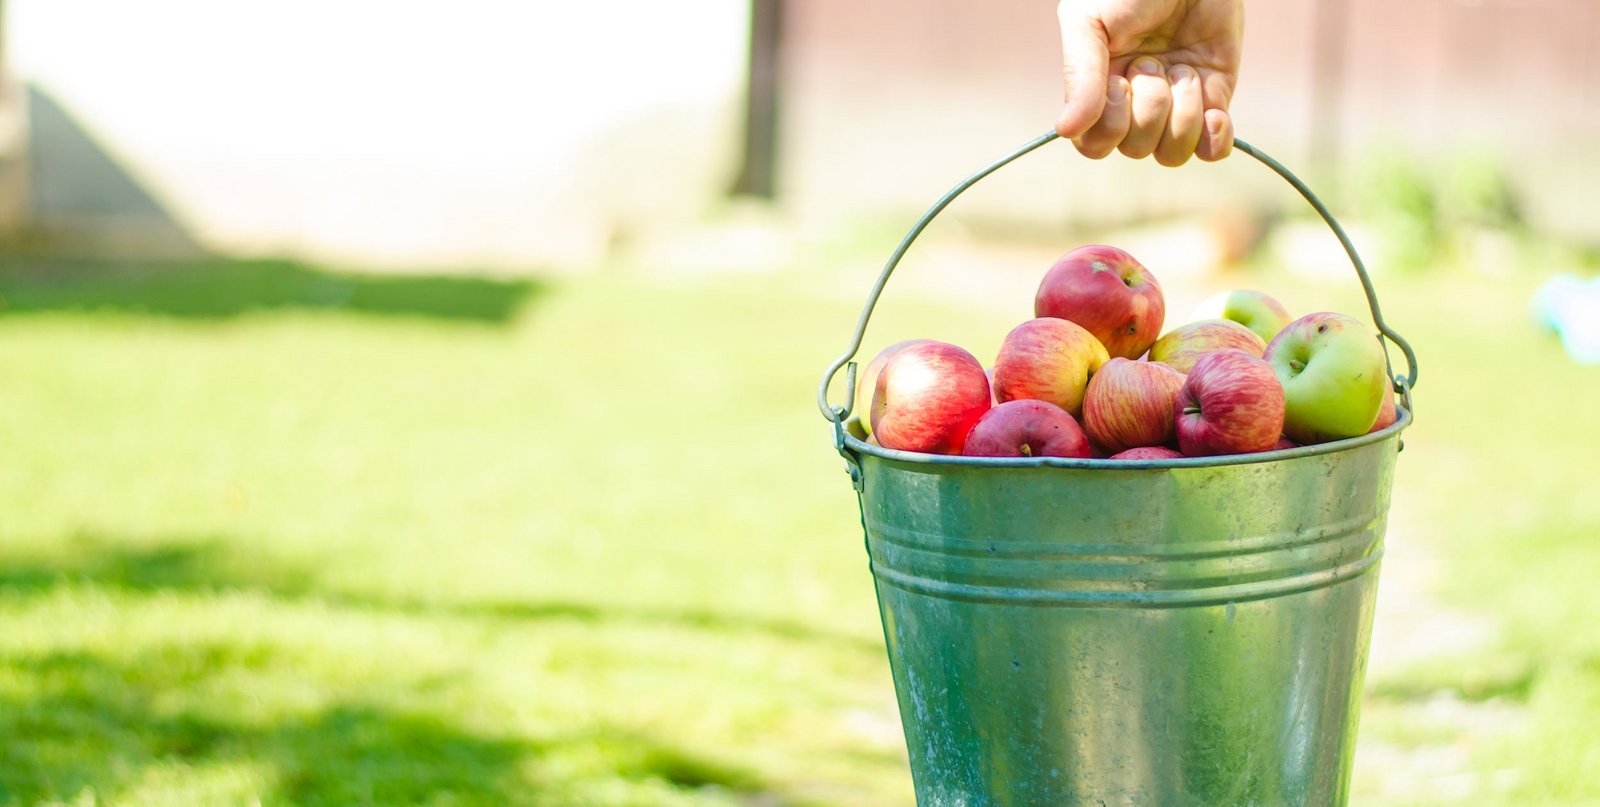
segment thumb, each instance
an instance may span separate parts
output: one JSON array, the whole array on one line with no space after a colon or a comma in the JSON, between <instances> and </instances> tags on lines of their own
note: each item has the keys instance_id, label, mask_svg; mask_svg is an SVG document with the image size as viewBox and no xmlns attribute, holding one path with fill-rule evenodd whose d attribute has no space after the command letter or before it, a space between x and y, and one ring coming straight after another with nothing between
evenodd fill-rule
<instances>
[{"instance_id":1,"label":"thumb","mask_svg":"<svg viewBox=\"0 0 1600 807\"><path fill-rule=\"evenodd\" d=\"M1065 103L1056 125L1057 133L1063 138L1072 139L1086 132L1099 118L1105 106L1109 65L1109 49L1105 31L1098 19L1084 14L1075 3L1062 2L1058 8L1058 17L1062 39Z\"/></svg>"}]
</instances>

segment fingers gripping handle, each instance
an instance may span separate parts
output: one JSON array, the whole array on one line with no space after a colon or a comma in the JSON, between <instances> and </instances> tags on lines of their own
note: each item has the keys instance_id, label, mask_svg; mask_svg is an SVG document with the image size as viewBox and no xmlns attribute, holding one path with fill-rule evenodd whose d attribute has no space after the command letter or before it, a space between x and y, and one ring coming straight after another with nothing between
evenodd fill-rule
<instances>
[{"instance_id":1,"label":"fingers gripping handle","mask_svg":"<svg viewBox=\"0 0 1600 807\"><path fill-rule=\"evenodd\" d=\"M860 348L872 313L891 274L911 245L933 219L961 194L994 171L1056 139L1058 135L1052 131L1031 141L966 178L941 197L916 223L902 239L887 261L868 296L847 349L826 368L819 384L817 399L822 415L831 422L842 424L855 400L856 366L852 360ZM1373 320L1383 338L1398 346L1406 359L1407 374L1393 377L1393 385L1407 411L1411 410L1410 390L1415 386L1417 375L1416 355L1410 345L1384 321L1370 276L1350 239L1327 208L1305 183L1273 158L1242 140L1235 138L1234 146L1259 161L1283 178L1301 194L1332 230L1350 258L1363 287ZM847 366L845 406L834 406L828 402L828 390L838 371Z\"/></svg>"}]
</instances>

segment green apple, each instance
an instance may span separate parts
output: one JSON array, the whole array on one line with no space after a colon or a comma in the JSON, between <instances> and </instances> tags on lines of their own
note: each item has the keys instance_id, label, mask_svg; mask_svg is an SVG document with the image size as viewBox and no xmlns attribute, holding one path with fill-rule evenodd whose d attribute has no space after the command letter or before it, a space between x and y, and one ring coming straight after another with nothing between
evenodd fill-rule
<instances>
[{"instance_id":1,"label":"green apple","mask_svg":"<svg viewBox=\"0 0 1600 807\"><path fill-rule=\"evenodd\" d=\"M1310 444L1367 434L1378 417L1387 380L1385 359L1381 344L1367 326L1353 317L1333 312L1316 312L1292 321L1268 344L1264 356L1285 389L1284 434L1302 444Z\"/></svg>"},{"instance_id":2,"label":"green apple","mask_svg":"<svg viewBox=\"0 0 1600 807\"><path fill-rule=\"evenodd\" d=\"M1264 342L1270 342L1291 320L1286 308L1275 298L1256 290L1241 289L1221 292L1209 298L1196 309L1189 319L1194 320L1219 318L1233 321L1245 326L1261 337Z\"/></svg>"}]
</instances>

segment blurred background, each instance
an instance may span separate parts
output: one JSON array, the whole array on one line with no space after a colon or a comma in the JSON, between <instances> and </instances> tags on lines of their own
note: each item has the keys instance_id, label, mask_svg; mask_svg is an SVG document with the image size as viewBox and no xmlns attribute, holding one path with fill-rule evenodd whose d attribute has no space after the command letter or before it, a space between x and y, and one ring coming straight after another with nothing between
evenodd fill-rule
<instances>
[{"instance_id":1,"label":"blurred background","mask_svg":"<svg viewBox=\"0 0 1600 807\"><path fill-rule=\"evenodd\" d=\"M1059 101L1060 47L1050 2L707 0L595 4L38 0L0 2L0 805L911 805L909 775L853 495L813 398L817 375L844 345L880 264L917 215L960 178L1051 127ZM1386 318L1420 354L1417 416L1399 464L1367 684L1352 804L1600 805L1600 587L1596 411L1600 403L1600 7L1588 0L1286 0L1250 4L1242 78L1233 110L1238 133L1305 176L1348 227L1371 268ZM1057 142L986 180L940 217L898 268L862 352L908 337L938 337L991 357L1054 257L1085 242L1124 246L1161 278L1172 325L1213 291L1257 287L1290 307L1365 315L1366 301L1336 241L1284 183L1244 156L1174 169L1117 158L1091 163Z\"/></svg>"}]
</instances>

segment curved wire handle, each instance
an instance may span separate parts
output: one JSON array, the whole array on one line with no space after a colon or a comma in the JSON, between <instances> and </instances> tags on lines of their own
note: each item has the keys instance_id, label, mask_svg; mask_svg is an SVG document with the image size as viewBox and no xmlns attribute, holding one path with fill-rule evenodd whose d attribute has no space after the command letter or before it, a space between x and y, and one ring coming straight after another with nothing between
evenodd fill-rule
<instances>
[{"instance_id":1,"label":"curved wire handle","mask_svg":"<svg viewBox=\"0 0 1600 807\"><path fill-rule=\"evenodd\" d=\"M851 361L860 349L870 317L891 274L913 242L936 216L967 189L1003 166L1059 137L1052 131L1033 140L968 177L942 196L916 223L900 242L886 263L871 291L860 315L849 347L825 369L818 389L817 400L824 417L835 424L842 424L854 403L856 386L856 364ZM1306 184L1275 159L1236 137L1233 145L1265 165L1283 178L1300 193L1331 228L1351 260L1362 284L1373 320L1382 335L1400 348L1407 361L1407 375L1393 376L1393 385L1406 409L1411 410L1410 390L1415 386L1417 371L1416 355L1410 345L1384 321L1371 279L1352 242L1325 205ZM834 407L827 400L828 389L840 368L846 365L846 406ZM1388 363L1388 351L1385 345L1385 358Z\"/></svg>"}]
</instances>

